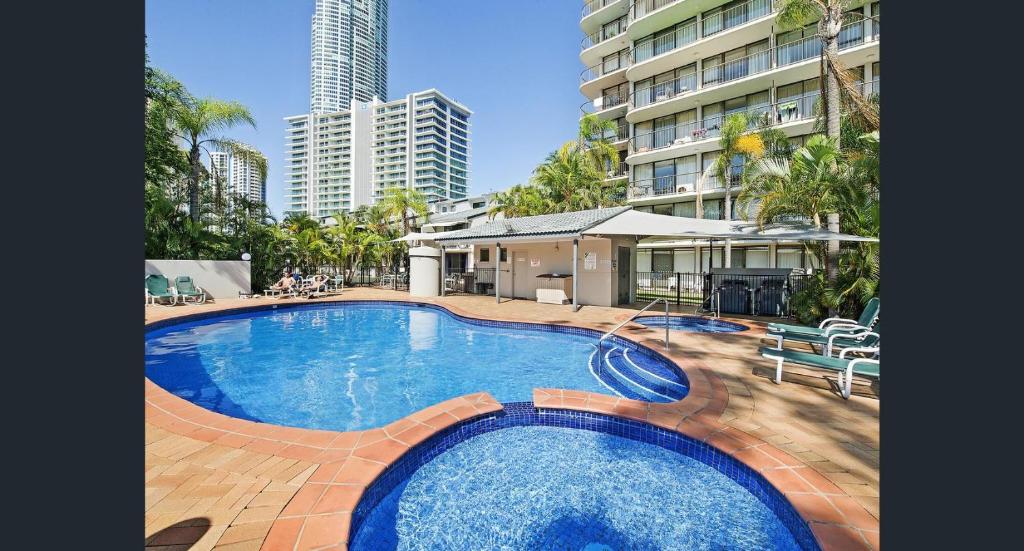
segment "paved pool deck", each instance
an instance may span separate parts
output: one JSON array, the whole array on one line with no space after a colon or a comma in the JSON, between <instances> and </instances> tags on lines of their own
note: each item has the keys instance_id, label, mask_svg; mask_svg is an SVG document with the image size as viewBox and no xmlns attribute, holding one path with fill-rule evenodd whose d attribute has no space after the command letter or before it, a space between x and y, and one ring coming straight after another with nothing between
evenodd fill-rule
<instances>
[{"instance_id":1,"label":"paved pool deck","mask_svg":"<svg viewBox=\"0 0 1024 551\"><path fill-rule=\"evenodd\" d=\"M484 392L448 400L378 429L350 432L319 431L248 422L208 411L168 393L146 378L146 548L155 550L248 549L346 549L351 512L368 484L407 450L440 430L462 420L499 410L501 406ZM787 366L782 385L773 384L774 364L756 354L764 333L762 320L726 318L752 327L746 332L712 334L671 331L669 351L662 349L663 331L628 323L618 334L665 353L683 369L691 380L691 393L678 403L654 404L577 391L536 389L533 396L536 407L583 409L641 420L708 442L759 471L786 496L809 524L822 547L829 549L879 549L879 385L855 379L852 399L843 401L836 390L834 375ZM219 300L214 303L172 307L146 306L145 323L207 312L270 304L359 299L410 300L439 304L459 314L481 318L574 325L607 331L633 314L635 309L584 306L575 314L570 307L507 299L500 304L488 296L454 296L425 299L409 297L408 293L370 288L352 288L338 296L311 300L266 298Z\"/></svg>"}]
</instances>

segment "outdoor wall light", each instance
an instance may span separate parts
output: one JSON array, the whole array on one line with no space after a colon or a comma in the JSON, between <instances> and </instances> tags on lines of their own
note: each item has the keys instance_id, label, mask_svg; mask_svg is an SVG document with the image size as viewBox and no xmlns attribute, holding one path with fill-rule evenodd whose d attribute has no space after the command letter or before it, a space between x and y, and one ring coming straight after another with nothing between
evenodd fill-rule
<instances>
[{"instance_id":1,"label":"outdoor wall light","mask_svg":"<svg viewBox=\"0 0 1024 551\"><path fill-rule=\"evenodd\" d=\"M241 259L244 261L249 261L251 260L251 256L250 253L246 252L241 255Z\"/></svg>"}]
</instances>

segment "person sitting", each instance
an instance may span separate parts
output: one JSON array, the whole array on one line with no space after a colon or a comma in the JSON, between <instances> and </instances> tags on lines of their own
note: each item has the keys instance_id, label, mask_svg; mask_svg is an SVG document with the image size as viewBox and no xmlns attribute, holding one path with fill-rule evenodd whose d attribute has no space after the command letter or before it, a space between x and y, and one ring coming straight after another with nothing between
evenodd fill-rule
<instances>
[{"instance_id":1,"label":"person sitting","mask_svg":"<svg viewBox=\"0 0 1024 551\"><path fill-rule=\"evenodd\" d=\"M277 291L286 292L291 290L295 283L295 279L291 275L288 270L284 270L281 278L274 284L270 288L270 290Z\"/></svg>"}]
</instances>

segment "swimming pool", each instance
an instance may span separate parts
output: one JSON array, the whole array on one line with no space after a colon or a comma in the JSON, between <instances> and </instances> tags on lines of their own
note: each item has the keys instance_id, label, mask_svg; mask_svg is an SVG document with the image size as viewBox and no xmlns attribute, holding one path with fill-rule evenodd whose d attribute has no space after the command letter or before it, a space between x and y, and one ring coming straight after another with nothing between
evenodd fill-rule
<instances>
[{"instance_id":1,"label":"swimming pool","mask_svg":"<svg viewBox=\"0 0 1024 551\"><path fill-rule=\"evenodd\" d=\"M151 327L146 336L146 375L159 386L202 407L234 417L303 428L357 430L379 427L446 399L485 390L500 401L531 400L533 387L566 388L665 402L681 399L688 391L688 381L680 370L663 357L623 339L614 338L604 348L604 362L596 362L596 330L471 319L455 315L438 306L409 303L350 301L271 308Z\"/></svg>"},{"instance_id":2,"label":"swimming pool","mask_svg":"<svg viewBox=\"0 0 1024 551\"><path fill-rule=\"evenodd\" d=\"M529 403L511 403L501 413L457 425L423 442L386 470L364 493L352 517L351 550L420 549L571 549L575 550L748 549L817 549L809 529L785 498L758 474L707 445L658 427L588 412L534 409Z\"/></svg>"},{"instance_id":3,"label":"swimming pool","mask_svg":"<svg viewBox=\"0 0 1024 551\"><path fill-rule=\"evenodd\" d=\"M744 331L748 328L743 325L718 319L709 318L698 316L669 316L669 329L693 332L711 333L734 332ZM647 327L660 328L665 328L665 316L648 315L635 318L636 322Z\"/></svg>"}]
</instances>

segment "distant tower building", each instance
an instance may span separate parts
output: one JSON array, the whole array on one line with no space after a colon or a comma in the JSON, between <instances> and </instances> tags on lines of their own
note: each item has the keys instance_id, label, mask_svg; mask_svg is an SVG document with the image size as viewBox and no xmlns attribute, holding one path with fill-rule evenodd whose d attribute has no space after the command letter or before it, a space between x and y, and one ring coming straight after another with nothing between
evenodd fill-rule
<instances>
[{"instance_id":1,"label":"distant tower building","mask_svg":"<svg viewBox=\"0 0 1024 551\"><path fill-rule=\"evenodd\" d=\"M316 0L315 11L312 18L311 59L310 112L314 114L337 112L350 109L352 101L371 101L374 97L387 98L387 36L388 14L387 0Z\"/></svg>"},{"instance_id":2,"label":"distant tower building","mask_svg":"<svg viewBox=\"0 0 1024 551\"><path fill-rule=\"evenodd\" d=\"M266 180L260 172L259 164L252 158L243 153L233 154L215 151L210 153L210 164L208 168L212 178L220 179L222 192L229 201L238 196L244 196L253 201L266 202Z\"/></svg>"},{"instance_id":3,"label":"distant tower building","mask_svg":"<svg viewBox=\"0 0 1024 551\"><path fill-rule=\"evenodd\" d=\"M381 198L386 188L395 186L420 190L430 202L467 198L470 163L470 109L434 88L409 94L400 99L384 102L377 99L367 102L354 101L350 109L327 113L286 117L285 182L285 214L305 212L315 217L322 217L372 204Z\"/></svg>"}]
</instances>

